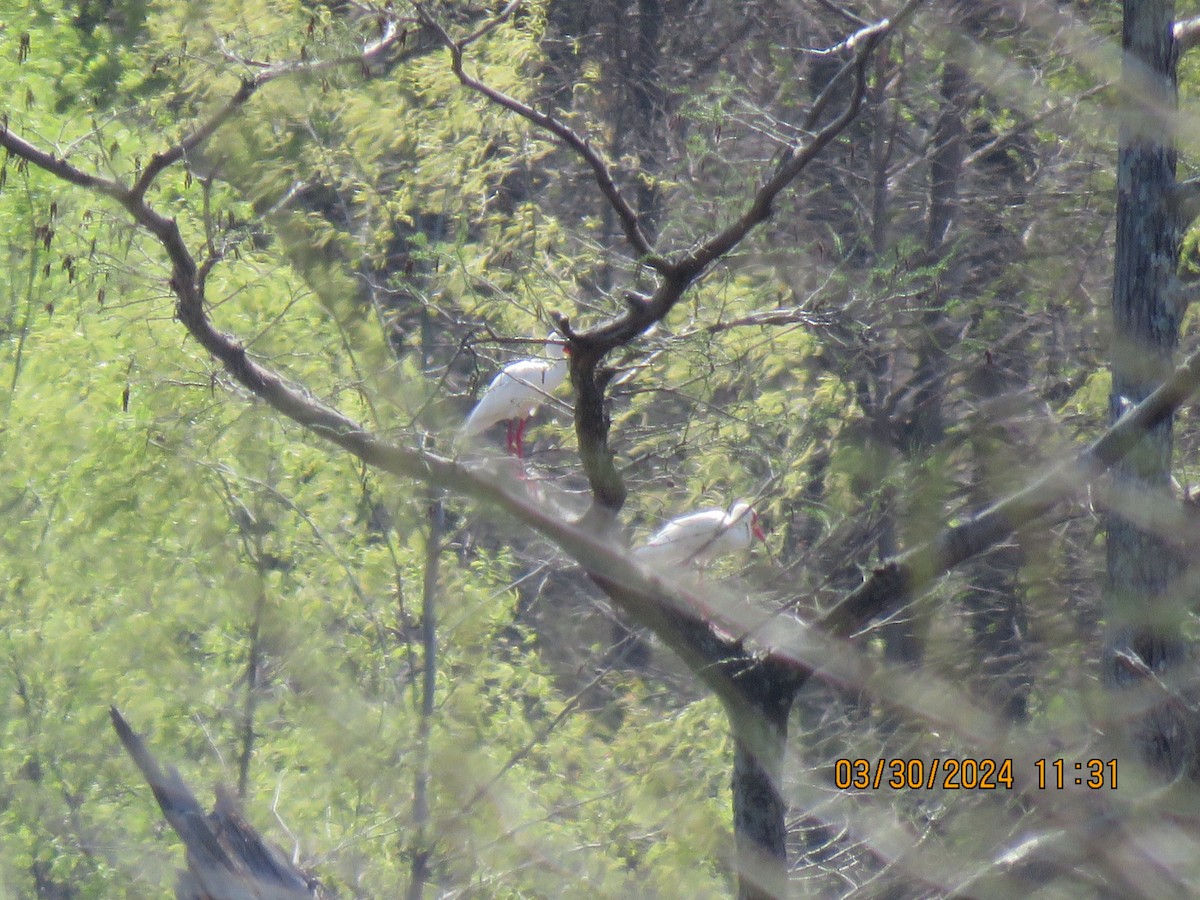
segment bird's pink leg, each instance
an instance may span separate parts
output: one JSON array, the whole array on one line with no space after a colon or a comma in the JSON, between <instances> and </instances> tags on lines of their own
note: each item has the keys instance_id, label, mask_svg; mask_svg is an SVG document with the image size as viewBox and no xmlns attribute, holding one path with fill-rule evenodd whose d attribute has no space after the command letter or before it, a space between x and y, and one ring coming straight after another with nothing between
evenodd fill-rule
<instances>
[{"instance_id":1,"label":"bird's pink leg","mask_svg":"<svg viewBox=\"0 0 1200 900\"><path fill-rule=\"evenodd\" d=\"M526 419L510 419L507 424L507 434L506 449L515 457L519 470L519 477L522 482L528 482L529 478L523 458L523 434L525 429Z\"/></svg>"},{"instance_id":2,"label":"bird's pink leg","mask_svg":"<svg viewBox=\"0 0 1200 900\"><path fill-rule=\"evenodd\" d=\"M523 418L518 421L516 429L515 448L518 459L524 459L523 438L528 419Z\"/></svg>"},{"instance_id":3,"label":"bird's pink leg","mask_svg":"<svg viewBox=\"0 0 1200 900\"><path fill-rule=\"evenodd\" d=\"M506 450L511 453L518 456L520 455L517 450L516 437L519 420L509 419L506 423Z\"/></svg>"}]
</instances>

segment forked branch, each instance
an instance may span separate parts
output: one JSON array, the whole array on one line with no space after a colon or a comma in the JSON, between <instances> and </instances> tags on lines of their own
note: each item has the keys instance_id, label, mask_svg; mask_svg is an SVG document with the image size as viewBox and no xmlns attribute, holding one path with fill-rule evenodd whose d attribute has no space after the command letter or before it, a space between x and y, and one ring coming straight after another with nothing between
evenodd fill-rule
<instances>
[{"instance_id":1,"label":"forked branch","mask_svg":"<svg viewBox=\"0 0 1200 900\"><path fill-rule=\"evenodd\" d=\"M838 46L853 50L853 56L819 95L804 124L809 129L820 116L845 78L853 77L854 81L851 96L841 112L801 147L789 149L777 165L774 173L758 190L744 213L732 224L700 245L676 263L678 275L690 281L737 246L756 227L772 217L774 201L828 145L845 130L858 113L865 95L868 63L882 42L915 13L925 0L911 0L894 16L863 28Z\"/></svg>"},{"instance_id":2,"label":"forked branch","mask_svg":"<svg viewBox=\"0 0 1200 900\"><path fill-rule=\"evenodd\" d=\"M423 3L413 3L414 7L424 23L436 33L450 54L452 71L462 84L482 95L495 104L512 112L554 135L574 150L589 166L602 193L617 215L629 244L644 264L663 273L669 264L655 252L639 223L637 214L619 188L608 165L587 139L549 112L540 112L530 105L494 88L466 72L463 65L463 50L487 31L481 28L464 40L456 41L439 21L427 11ZM500 15L506 18L514 10L516 4L510 3Z\"/></svg>"},{"instance_id":3,"label":"forked branch","mask_svg":"<svg viewBox=\"0 0 1200 900\"><path fill-rule=\"evenodd\" d=\"M581 461L592 489L594 522L599 528L611 523L624 504L627 491L608 442L609 428L606 415L605 386L599 368L605 356L664 318L705 270L738 246L755 227L771 218L775 199L855 119L865 95L867 63L883 41L914 14L924 0L908 0L895 17L864 26L828 52L841 54L849 50L851 58L819 95L803 124L805 131L813 128L847 78L855 79L851 96L839 114L801 146L790 149L752 199L746 211L726 229L672 260L654 251L607 164L585 138L559 119L488 85L464 70L464 47L482 32L457 41L421 2L412 4L421 20L438 35L449 52L453 72L463 85L546 131L574 150L591 169L601 192L619 218L627 240L644 264L655 270L660 278L656 289L649 297L627 293L625 311L611 320L581 332L574 330L565 315L556 317L556 325L573 346L571 378L575 391L575 423ZM499 15L504 18L514 11L512 2Z\"/></svg>"}]
</instances>

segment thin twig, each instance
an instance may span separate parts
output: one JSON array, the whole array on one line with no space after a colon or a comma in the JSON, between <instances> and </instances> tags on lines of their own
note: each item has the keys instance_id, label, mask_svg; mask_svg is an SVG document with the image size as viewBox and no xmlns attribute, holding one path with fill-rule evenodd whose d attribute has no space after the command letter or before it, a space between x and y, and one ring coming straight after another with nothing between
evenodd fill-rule
<instances>
[{"instance_id":1,"label":"thin twig","mask_svg":"<svg viewBox=\"0 0 1200 900\"><path fill-rule=\"evenodd\" d=\"M834 3L829 0L815 0L823 8L846 19L846 20L859 27L864 27L869 24L867 22L845 8Z\"/></svg>"},{"instance_id":2,"label":"thin twig","mask_svg":"<svg viewBox=\"0 0 1200 900\"><path fill-rule=\"evenodd\" d=\"M521 0L512 0L502 11L479 27L476 31L465 37L458 42L461 48L465 48L485 36L501 24L508 20L520 4Z\"/></svg>"}]
</instances>

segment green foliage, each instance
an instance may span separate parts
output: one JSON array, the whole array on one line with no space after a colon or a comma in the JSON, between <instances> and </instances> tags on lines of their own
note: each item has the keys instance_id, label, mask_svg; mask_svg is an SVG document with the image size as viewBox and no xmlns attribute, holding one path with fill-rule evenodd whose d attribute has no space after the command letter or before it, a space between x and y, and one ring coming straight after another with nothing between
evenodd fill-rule
<instances>
[{"instance_id":1,"label":"green foliage","mask_svg":"<svg viewBox=\"0 0 1200 900\"><path fill-rule=\"evenodd\" d=\"M407 882L408 813L418 754L416 687L423 659L415 637L425 551L419 505L401 500L411 487L373 484L396 528L384 542L366 532L354 468L241 398L180 335L163 290L167 269L156 247L86 195L68 193L10 162L0 212L3 253L6 395L0 504L7 512L2 551L0 770L9 773L0 802L5 889L20 896L52 882L92 895L159 896L179 861L148 792L107 728L107 706L114 703L198 791L215 778L237 783L243 746L251 643L259 654L247 799L247 816L286 844L282 821L332 884L356 896L395 896ZM219 326L246 337L250 350L354 415L388 424L412 422L436 395L411 356L396 362L374 319L346 302L359 287L342 266L406 231L415 257L443 269L445 291L479 301L473 314L503 332L536 333L540 286L561 273L496 262L562 240L557 225L526 204L515 217L492 201L496 184L546 153L544 145L452 85L442 60L429 58L394 80L325 93L319 78L285 81L265 93L254 113L223 134L217 149L228 177L211 188L172 171L154 189L151 202L170 209L193 247L206 242L206 214L223 226L214 238L230 260L214 269L207 291ZM517 559L481 552L469 570L448 566L443 580L437 714L432 733L433 832L446 877L487 886L487 896L550 892L572 878L616 893L642 890L624 854L647 855L616 835L668 826L672 838L648 859L660 879L663 853L682 869L693 857L697 809L713 824L727 804L722 781L701 781L668 757L651 773L632 765L674 742L705 772L722 771L720 716L711 706L682 707L682 718L630 722L613 733L566 706L555 676L515 617ZM145 86L117 49L94 50L105 31L90 21L8 19L2 73L33 100L11 126L80 143L73 160L128 179L159 147L121 115L93 134L86 113L63 132L48 97L90 97L89 82L134 98ZM231 51L263 58L296 53L304 27L294 6L164 4L147 16L139 59L170 58L159 74L175 86L174 110L150 97L141 108L171 134L227 95L231 82L205 64L221 35ZM319 215L276 212L270 239L258 238L255 213L315 170L374 235L364 248ZM532 32L519 30L480 64L500 85L517 74L536 46ZM430 239L410 229L429 212L475 226ZM698 895L719 891L723 875L688 868ZM16 66L11 41L24 29L31 33L30 57ZM66 74L63 63L95 53L97 68ZM140 34L141 13L130 7L126 36ZM331 75L331 87L344 87L354 73Z\"/></svg>"},{"instance_id":2,"label":"green foliage","mask_svg":"<svg viewBox=\"0 0 1200 900\"><path fill-rule=\"evenodd\" d=\"M167 260L117 207L7 159L0 177L0 642L0 893L28 896L66 884L83 896L161 896L180 857L148 793L108 728L113 703L194 788L245 779L247 819L308 861L345 897L401 896L416 852L433 849L434 891L472 896L726 896L732 887L726 716L655 653L657 670L606 673L609 625L580 573L531 536L449 499L436 591L437 659L421 643L431 491L368 472L249 399L174 322ZM621 519L634 543L686 510L751 498L769 532L767 551L717 560L703 577L737 592L744 577L807 617L856 584L882 556L922 541L1013 483L1015 469L1056 449L993 427L990 399L1028 388L1082 436L1105 418L1110 379L1096 367L1113 178L1104 163L1112 141L1092 122L1046 112L1042 100L1091 88L1093 75L1072 62L1033 75L1049 39L1013 30L976 57L943 33L891 44L872 80L872 107L776 206L776 218L702 278L659 328L613 356L610 441L631 494ZM316 65L360 50L378 26L324 2L0 3L0 78L9 88L8 126L84 168L129 184L154 156L227 103L242 77L282 61L313 63L268 84L204 147L160 176L148 196L211 268L205 295L216 324L305 390L402 443L451 453L451 431L498 367L542 339L556 311L583 328L622 311L621 290L649 288L650 275L628 256L589 171L532 125L460 86L443 54L410 46L371 67ZM586 6L530 3L468 47L466 69L500 91L558 114L610 160L626 197L653 187L663 201L654 236L665 249L684 250L744 213L749 190L804 133L795 123L823 85L807 20L758 23L749 45L712 52L712 34L737 35L743 22L681 17L666 47L689 65L659 64L661 159L634 144L627 53ZM1040 725L1080 728L1078 670L1096 622L1085 571L1097 561L1086 523L1070 523L1049 539L1037 534L1013 571L1045 684L1029 703ZM928 246L929 148L948 103L935 86L956 62L979 77L1006 61L962 109L967 154L1000 141L967 167L945 243ZM957 683L979 678L966 576L942 587L935 602L956 607L927 628L928 672ZM568 414L551 409L532 424L529 486L585 494ZM798 738L855 753L891 746L887 714L865 702L846 719ZM941 434L933 447L915 436L918 360L939 354ZM949 797L936 810L903 811L933 841L953 815ZM885 133L894 141L882 184L869 183L864 167ZM414 820L414 783L428 764L431 813L422 830ZM437 9L455 29L472 30L479 10L450 2ZM422 720L422 675L436 664L435 714ZM976 806L961 815L985 834L1000 827ZM1082 4L1111 26L1120 4ZM919 740L953 743L918 716ZM876 245L872 201L887 207Z\"/></svg>"}]
</instances>

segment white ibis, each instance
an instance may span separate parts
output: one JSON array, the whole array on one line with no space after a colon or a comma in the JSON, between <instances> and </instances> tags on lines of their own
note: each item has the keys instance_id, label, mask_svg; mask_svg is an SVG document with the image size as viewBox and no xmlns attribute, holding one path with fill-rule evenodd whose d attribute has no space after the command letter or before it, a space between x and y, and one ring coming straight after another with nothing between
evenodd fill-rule
<instances>
[{"instance_id":1,"label":"white ibis","mask_svg":"<svg viewBox=\"0 0 1200 900\"><path fill-rule=\"evenodd\" d=\"M765 541L766 536L758 522L758 516L749 503L739 500L727 510L713 509L696 512L670 520L644 544L632 550L634 559L644 567L660 568L689 564L702 565L713 557L750 548L754 538Z\"/></svg>"},{"instance_id":2,"label":"white ibis","mask_svg":"<svg viewBox=\"0 0 1200 900\"><path fill-rule=\"evenodd\" d=\"M557 333L551 332L544 347L549 359L534 358L517 360L504 367L490 382L459 430L459 439L469 438L479 434L498 422L508 421L506 448L519 458L523 458L523 436L527 420L549 396L566 379L569 364L567 358L569 350Z\"/></svg>"}]
</instances>

